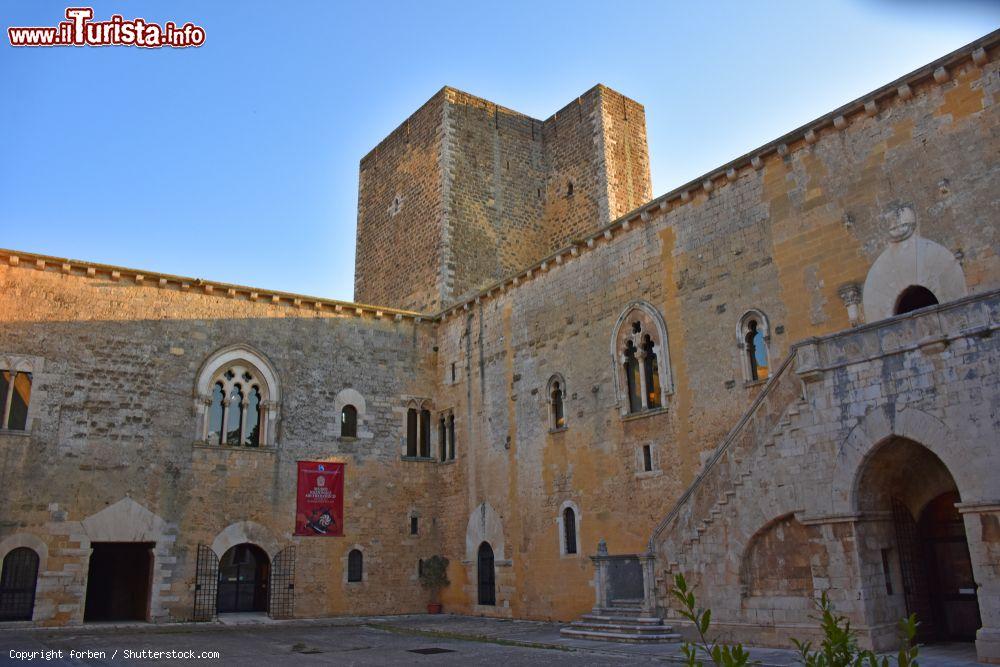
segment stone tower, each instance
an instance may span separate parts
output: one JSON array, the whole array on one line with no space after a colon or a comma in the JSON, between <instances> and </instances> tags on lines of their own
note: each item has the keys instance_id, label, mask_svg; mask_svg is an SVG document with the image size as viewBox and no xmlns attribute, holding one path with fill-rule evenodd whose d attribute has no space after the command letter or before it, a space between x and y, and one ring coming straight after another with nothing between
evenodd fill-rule
<instances>
[{"instance_id":1,"label":"stone tower","mask_svg":"<svg viewBox=\"0 0 1000 667\"><path fill-rule=\"evenodd\" d=\"M640 104L602 85L597 85L543 122L450 87L443 88L361 160L354 301L427 312L437 312L453 302L543 258L555 250L643 204L652 197L644 109Z\"/></svg>"}]
</instances>

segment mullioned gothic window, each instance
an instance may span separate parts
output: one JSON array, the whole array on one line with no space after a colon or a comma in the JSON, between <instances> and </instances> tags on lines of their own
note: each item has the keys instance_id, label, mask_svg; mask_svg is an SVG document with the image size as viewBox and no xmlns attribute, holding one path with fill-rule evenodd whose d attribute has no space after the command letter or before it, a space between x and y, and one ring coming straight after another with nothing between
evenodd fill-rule
<instances>
[{"instance_id":1,"label":"mullioned gothic window","mask_svg":"<svg viewBox=\"0 0 1000 667\"><path fill-rule=\"evenodd\" d=\"M273 430L278 414L278 387L275 373L268 362L258 353L244 346L237 346L216 352L203 366L198 378L196 406L200 416L196 441L205 444L250 447L272 446L273 442Z\"/></svg>"},{"instance_id":2,"label":"mullioned gothic window","mask_svg":"<svg viewBox=\"0 0 1000 667\"><path fill-rule=\"evenodd\" d=\"M438 429L438 437L439 457L441 462L451 461L455 459L455 417L453 412L449 410L439 416Z\"/></svg>"},{"instance_id":3,"label":"mullioned gothic window","mask_svg":"<svg viewBox=\"0 0 1000 667\"><path fill-rule=\"evenodd\" d=\"M742 315L738 323L737 340L745 382L752 383L766 380L770 374L769 350L770 334L768 319L764 313L752 308Z\"/></svg>"},{"instance_id":4,"label":"mullioned gothic window","mask_svg":"<svg viewBox=\"0 0 1000 667\"><path fill-rule=\"evenodd\" d=\"M431 451L432 418L430 402L425 400L419 404L415 401L411 401L407 408L406 419L405 458L431 458Z\"/></svg>"},{"instance_id":5,"label":"mullioned gothic window","mask_svg":"<svg viewBox=\"0 0 1000 667\"><path fill-rule=\"evenodd\" d=\"M661 408L665 405L664 396L673 391L669 364L668 343L665 323L657 310L646 302L635 302L619 318L614 332L612 354L615 361L615 380L621 415L636 414Z\"/></svg>"}]
</instances>

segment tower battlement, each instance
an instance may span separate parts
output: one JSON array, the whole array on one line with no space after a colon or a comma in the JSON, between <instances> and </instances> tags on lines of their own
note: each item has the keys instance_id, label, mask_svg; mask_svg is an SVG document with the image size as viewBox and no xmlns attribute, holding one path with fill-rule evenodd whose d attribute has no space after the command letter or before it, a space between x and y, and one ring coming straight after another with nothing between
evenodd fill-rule
<instances>
[{"instance_id":1,"label":"tower battlement","mask_svg":"<svg viewBox=\"0 0 1000 667\"><path fill-rule=\"evenodd\" d=\"M652 198L644 110L642 105L602 85L597 85L543 121L450 87L444 87L360 161L355 300L433 312L513 271L528 266L570 241L594 230Z\"/></svg>"}]
</instances>

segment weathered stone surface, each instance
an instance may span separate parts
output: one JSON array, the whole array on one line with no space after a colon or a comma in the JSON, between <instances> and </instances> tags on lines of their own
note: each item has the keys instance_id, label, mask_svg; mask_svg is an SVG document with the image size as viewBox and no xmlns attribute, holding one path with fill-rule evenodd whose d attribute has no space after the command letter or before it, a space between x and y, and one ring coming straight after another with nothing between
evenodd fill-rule
<instances>
[{"instance_id":1,"label":"weathered stone surface","mask_svg":"<svg viewBox=\"0 0 1000 667\"><path fill-rule=\"evenodd\" d=\"M642 107L599 85L543 123L446 87L361 161L357 298L421 311L414 314L8 251L0 252L0 365L33 372L29 431L0 433L0 555L23 543L43 554L35 622L58 625L82 620L92 527L111 509L155 545L153 620L191 618L197 545L220 550L249 539L271 554L296 545L296 616L419 611L427 600L417 581L418 560L439 552L451 560L443 602L452 611L511 617L570 620L594 604L592 555L604 537L612 555L655 552L655 602L666 608L671 573L688 572L728 635L780 644L801 631L813 594L826 589L871 644L887 645L903 606L885 591L881 552L892 540L882 494L859 499L857 480L907 496L914 514L926 500L889 473L907 461L938 491L954 480L979 591L981 659L1000 659L1000 557L996 334L1000 270L996 240L999 69L995 34L911 77L832 114L752 154L651 202ZM274 446L257 449L200 445L198 372L214 352L249 345L273 365L281 391ZM296 460L346 461L345 539L293 538ZM662 318L660 406L629 415L615 331L635 305ZM439 416L455 415L456 461L405 459L406 409L411 403L431 410L433 459L439 459ZM738 324L750 310L767 317L767 381L745 381L746 349ZM936 292L941 307L889 320L901 290L914 281ZM477 605L477 550L486 540L495 554L496 606ZM569 503L576 511L577 554L562 549L560 514ZM550 380L557 375L564 393L565 426L551 427ZM360 409L357 438L339 437L339 410L349 402ZM365 580L346 582L347 551L364 551Z\"/></svg>"}]
</instances>

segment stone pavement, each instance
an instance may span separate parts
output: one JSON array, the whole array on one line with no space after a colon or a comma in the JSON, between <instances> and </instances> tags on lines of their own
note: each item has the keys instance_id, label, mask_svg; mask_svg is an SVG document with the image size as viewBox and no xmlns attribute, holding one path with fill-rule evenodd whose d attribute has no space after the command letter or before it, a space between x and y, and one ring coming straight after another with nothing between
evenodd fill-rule
<instances>
[{"instance_id":1,"label":"stone pavement","mask_svg":"<svg viewBox=\"0 0 1000 667\"><path fill-rule=\"evenodd\" d=\"M150 625L90 625L67 628L11 628L0 630L0 665L21 663L12 651L63 651L63 655L49 663L68 665L171 664L296 665L306 663L355 665L440 663L445 664L477 664L500 661L515 665L605 665L626 663L680 662L679 644L634 645L561 638L558 625L554 623L446 615L421 615L273 621L265 616L237 615L225 617L226 623ZM938 645L921 650L920 664L932 667L941 665L976 666L972 644ZM177 659L164 655L143 659L127 659L125 651L169 651L218 652L218 659ZM752 656L766 665L796 665L792 651L773 649L751 649ZM95 653L70 656L69 650Z\"/></svg>"}]
</instances>

